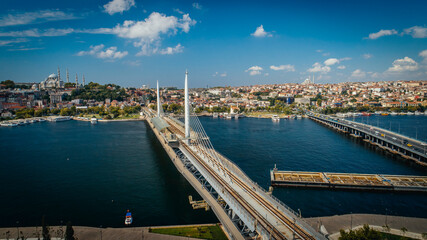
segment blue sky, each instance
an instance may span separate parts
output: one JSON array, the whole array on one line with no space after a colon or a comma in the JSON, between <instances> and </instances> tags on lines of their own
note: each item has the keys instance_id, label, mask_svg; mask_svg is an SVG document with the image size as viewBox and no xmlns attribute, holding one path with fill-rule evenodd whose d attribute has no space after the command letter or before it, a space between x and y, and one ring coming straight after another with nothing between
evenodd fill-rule
<instances>
[{"instance_id":1,"label":"blue sky","mask_svg":"<svg viewBox=\"0 0 427 240\"><path fill-rule=\"evenodd\" d=\"M145 83L155 87L155 81L159 80L162 86L174 86L183 87L184 71L188 68L191 87L219 86L229 85L234 86L277 83L300 82L314 74L317 83L333 83L350 81L413 80L427 80L427 1L220 1L215 1L83 0L63 1L1 0L0 8L0 80L10 79L19 82L39 82L60 67L63 80L68 67L73 83L77 72L80 80L83 73L87 82L114 83L124 86L140 86Z\"/></svg>"}]
</instances>

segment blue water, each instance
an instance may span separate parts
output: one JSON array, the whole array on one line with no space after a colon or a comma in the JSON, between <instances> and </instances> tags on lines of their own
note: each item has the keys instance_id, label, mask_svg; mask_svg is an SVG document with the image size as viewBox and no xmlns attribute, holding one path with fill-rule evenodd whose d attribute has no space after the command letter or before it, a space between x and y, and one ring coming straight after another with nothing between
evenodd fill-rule
<instances>
[{"instance_id":1,"label":"blue water","mask_svg":"<svg viewBox=\"0 0 427 240\"><path fill-rule=\"evenodd\" d=\"M15 226L18 220L20 225L40 225L41 216L46 215L50 226L71 220L74 225L102 226L123 227L126 208L133 212L135 226L218 222L212 211L193 210L188 202L188 194L200 198L186 180L178 172L145 122L115 122L92 125L86 122L70 121L56 123L48 122L13 128L0 128L0 207L0 226ZM276 124L269 119L242 119L234 120L200 118L215 148L236 163L255 181L265 188L269 186L269 172L275 163L280 170L289 170L402 174L426 175L426 170L307 119L283 120ZM351 213L383 213L406 216L427 217L427 194L389 193L339 191L287 188L276 188L273 194L294 209L300 209L304 217ZM390 119L401 123L401 132L408 135L415 134L421 138L426 136L427 117L415 116L389 116L380 118L386 126ZM418 129L412 131L413 121L417 122Z\"/></svg>"},{"instance_id":2,"label":"blue water","mask_svg":"<svg viewBox=\"0 0 427 240\"><path fill-rule=\"evenodd\" d=\"M145 122L115 122L92 125L87 122L69 121L54 123L47 122L12 128L0 128L0 192L0 226L16 226L16 220L22 225L40 225L42 216L46 215L48 224L52 225L71 220L74 225L102 226L120 227L124 226L126 210L130 209L134 218L134 226L204 223L218 222L212 211L193 210L188 201L188 195L193 195L195 199L202 199L176 169L151 130Z\"/></svg>"},{"instance_id":3,"label":"blue water","mask_svg":"<svg viewBox=\"0 0 427 240\"><path fill-rule=\"evenodd\" d=\"M279 170L371 173L419 175L427 175L426 169L404 161L400 158L391 155L368 144L342 134L308 119L282 120L278 123L274 122L269 119L255 119L247 118L235 120L201 118L202 123L214 146L219 151L239 165L251 179L267 189L270 182L269 172L276 163ZM422 217L427 217L427 194L379 192L371 192L337 191L321 189L281 188L276 188L273 193L278 198L295 210L300 209L304 217L308 217L352 213L375 213ZM418 132L419 136L426 136L427 117L413 116L401 116L394 119L400 122L407 135L412 135L411 126L415 120L425 129L422 133Z\"/></svg>"}]
</instances>

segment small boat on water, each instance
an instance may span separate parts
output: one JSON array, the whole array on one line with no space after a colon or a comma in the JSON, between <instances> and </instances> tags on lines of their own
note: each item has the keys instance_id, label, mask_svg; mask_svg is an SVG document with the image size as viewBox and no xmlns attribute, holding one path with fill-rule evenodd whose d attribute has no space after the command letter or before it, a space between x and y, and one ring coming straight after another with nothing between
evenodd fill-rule
<instances>
[{"instance_id":1,"label":"small boat on water","mask_svg":"<svg viewBox=\"0 0 427 240\"><path fill-rule=\"evenodd\" d=\"M279 122L280 120L279 116L277 115L273 115L272 117L272 121Z\"/></svg>"},{"instance_id":2,"label":"small boat on water","mask_svg":"<svg viewBox=\"0 0 427 240\"><path fill-rule=\"evenodd\" d=\"M388 116L390 114L388 113L381 113L382 116Z\"/></svg>"},{"instance_id":3,"label":"small boat on water","mask_svg":"<svg viewBox=\"0 0 427 240\"><path fill-rule=\"evenodd\" d=\"M407 115L415 115L415 113L411 112L407 112Z\"/></svg>"},{"instance_id":4,"label":"small boat on water","mask_svg":"<svg viewBox=\"0 0 427 240\"><path fill-rule=\"evenodd\" d=\"M391 112L390 115L395 116L399 114L395 112Z\"/></svg>"},{"instance_id":5,"label":"small boat on water","mask_svg":"<svg viewBox=\"0 0 427 240\"><path fill-rule=\"evenodd\" d=\"M2 122L0 125L0 126L9 127L14 127L18 126L18 124L11 122Z\"/></svg>"},{"instance_id":6,"label":"small boat on water","mask_svg":"<svg viewBox=\"0 0 427 240\"><path fill-rule=\"evenodd\" d=\"M131 212L128 210L127 211L125 219L125 225L128 225L132 224L133 220Z\"/></svg>"},{"instance_id":7,"label":"small boat on water","mask_svg":"<svg viewBox=\"0 0 427 240\"><path fill-rule=\"evenodd\" d=\"M98 121L97 118L91 118L91 124L97 124Z\"/></svg>"},{"instance_id":8,"label":"small boat on water","mask_svg":"<svg viewBox=\"0 0 427 240\"><path fill-rule=\"evenodd\" d=\"M371 116L371 113L366 112L362 112L362 116Z\"/></svg>"},{"instance_id":9,"label":"small boat on water","mask_svg":"<svg viewBox=\"0 0 427 240\"><path fill-rule=\"evenodd\" d=\"M213 115L213 118L218 118L218 113L213 113L212 117Z\"/></svg>"}]
</instances>

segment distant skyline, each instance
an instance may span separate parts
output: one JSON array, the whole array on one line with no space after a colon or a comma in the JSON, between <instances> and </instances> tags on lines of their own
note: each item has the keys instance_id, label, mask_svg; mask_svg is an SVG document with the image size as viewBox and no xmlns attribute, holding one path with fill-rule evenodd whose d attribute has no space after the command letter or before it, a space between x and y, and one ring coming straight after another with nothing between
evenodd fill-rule
<instances>
[{"instance_id":1,"label":"distant skyline","mask_svg":"<svg viewBox=\"0 0 427 240\"><path fill-rule=\"evenodd\" d=\"M315 75L316 83L333 83L353 81L427 80L427 1L231 1L211 1L87 0L61 1L1 0L0 8L0 81L10 79L16 82L40 82L60 67L62 80L66 80L66 67L70 73L70 81L74 82L76 72L80 78L84 74L87 82L112 83L127 87L155 86L158 79L161 86L172 86L183 87L185 70L189 69L189 87L256 85L261 84L300 83L309 76Z\"/></svg>"}]
</instances>

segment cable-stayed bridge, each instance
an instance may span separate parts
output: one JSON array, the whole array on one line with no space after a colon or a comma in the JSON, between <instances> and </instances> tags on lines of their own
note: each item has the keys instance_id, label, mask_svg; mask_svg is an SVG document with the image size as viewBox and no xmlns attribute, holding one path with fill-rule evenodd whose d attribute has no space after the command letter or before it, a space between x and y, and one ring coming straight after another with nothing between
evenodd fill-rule
<instances>
[{"instance_id":1,"label":"cable-stayed bridge","mask_svg":"<svg viewBox=\"0 0 427 240\"><path fill-rule=\"evenodd\" d=\"M157 113L148 108L144 108L144 114L148 123L177 168L209 205L225 228L229 236L233 239L327 239L323 235L310 226L294 211L250 179L237 165L214 149L207 134L196 115L191 112L187 78L188 73L186 71L185 80L185 120L182 121L164 113L160 103L159 91L157 91L158 100Z\"/></svg>"}]
</instances>

